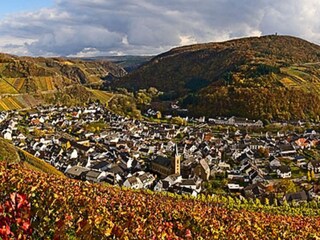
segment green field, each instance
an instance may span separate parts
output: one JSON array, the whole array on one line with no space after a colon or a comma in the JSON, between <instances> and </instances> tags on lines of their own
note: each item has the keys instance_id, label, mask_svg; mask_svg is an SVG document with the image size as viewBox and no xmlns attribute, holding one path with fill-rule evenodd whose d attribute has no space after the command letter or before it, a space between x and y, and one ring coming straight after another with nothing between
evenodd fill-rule
<instances>
[{"instance_id":1,"label":"green field","mask_svg":"<svg viewBox=\"0 0 320 240\"><path fill-rule=\"evenodd\" d=\"M105 92L106 91L96 90L88 89L92 94L93 92L94 97L98 100L99 100L104 103L107 103L114 95L113 93Z\"/></svg>"}]
</instances>

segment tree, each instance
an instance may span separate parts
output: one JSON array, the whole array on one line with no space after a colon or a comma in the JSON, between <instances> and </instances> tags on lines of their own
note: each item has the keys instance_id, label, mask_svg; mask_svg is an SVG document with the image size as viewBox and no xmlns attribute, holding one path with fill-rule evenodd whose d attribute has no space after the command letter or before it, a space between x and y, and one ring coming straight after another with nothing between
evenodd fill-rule
<instances>
[{"instance_id":1,"label":"tree","mask_svg":"<svg viewBox=\"0 0 320 240\"><path fill-rule=\"evenodd\" d=\"M269 156L269 149L261 147L260 147L257 152L257 156L261 158L268 158Z\"/></svg>"},{"instance_id":2,"label":"tree","mask_svg":"<svg viewBox=\"0 0 320 240\"><path fill-rule=\"evenodd\" d=\"M311 177L310 175L312 181L313 180L315 179L315 174L313 170L311 170Z\"/></svg>"},{"instance_id":3,"label":"tree","mask_svg":"<svg viewBox=\"0 0 320 240\"><path fill-rule=\"evenodd\" d=\"M283 193L284 195L288 193L296 192L297 191L297 187L291 180L285 179L283 179L279 181L276 185L276 189L278 193Z\"/></svg>"},{"instance_id":4,"label":"tree","mask_svg":"<svg viewBox=\"0 0 320 240\"><path fill-rule=\"evenodd\" d=\"M160 111L157 111L156 114L157 119L161 119L162 117L162 115Z\"/></svg>"},{"instance_id":5,"label":"tree","mask_svg":"<svg viewBox=\"0 0 320 240\"><path fill-rule=\"evenodd\" d=\"M308 182L311 182L311 175L309 170L307 173L307 178Z\"/></svg>"},{"instance_id":6,"label":"tree","mask_svg":"<svg viewBox=\"0 0 320 240\"><path fill-rule=\"evenodd\" d=\"M155 96L158 95L159 91L154 87L150 87L147 91L151 96Z\"/></svg>"},{"instance_id":7,"label":"tree","mask_svg":"<svg viewBox=\"0 0 320 240\"><path fill-rule=\"evenodd\" d=\"M174 124L181 125L185 126L187 124L186 120L180 117L174 117L171 119L171 123Z\"/></svg>"}]
</instances>

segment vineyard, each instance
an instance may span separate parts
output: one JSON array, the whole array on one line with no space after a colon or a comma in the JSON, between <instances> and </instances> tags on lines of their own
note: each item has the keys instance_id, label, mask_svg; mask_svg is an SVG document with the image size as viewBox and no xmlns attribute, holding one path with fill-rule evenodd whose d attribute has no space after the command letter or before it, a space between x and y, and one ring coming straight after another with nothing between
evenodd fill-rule
<instances>
[{"instance_id":1,"label":"vineyard","mask_svg":"<svg viewBox=\"0 0 320 240\"><path fill-rule=\"evenodd\" d=\"M22 78L6 78L6 81L12 85L19 93L22 88L25 82L26 81Z\"/></svg>"},{"instance_id":2,"label":"vineyard","mask_svg":"<svg viewBox=\"0 0 320 240\"><path fill-rule=\"evenodd\" d=\"M24 84L24 79L19 78L15 79L15 80L13 84L13 85L19 92L21 90Z\"/></svg>"},{"instance_id":3,"label":"vineyard","mask_svg":"<svg viewBox=\"0 0 320 240\"><path fill-rule=\"evenodd\" d=\"M31 95L17 95L19 96L5 97L0 98L0 111L4 111L20 109L32 107L40 104L41 102L41 100L37 99Z\"/></svg>"},{"instance_id":4,"label":"vineyard","mask_svg":"<svg viewBox=\"0 0 320 240\"><path fill-rule=\"evenodd\" d=\"M24 107L24 106L20 103L13 97L7 97L2 99L1 98L2 102L9 108L6 110L11 110L20 109Z\"/></svg>"},{"instance_id":5,"label":"vineyard","mask_svg":"<svg viewBox=\"0 0 320 240\"><path fill-rule=\"evenodd\" d=\"M14 87L9 83L3 79L0 79L0 94L14 94L18 93Z\"/></svg>"},{"instance_id":6,"label":"vineyard","mask_svg":"<svg viewBox=\"0 0 320 240\"><path fill-rule=\"evenodd\" d=\"M27 228L29 222L27 218L23 220L26 224L21 226L16 224L12 227L6 223L11 222L15 223L15 219L7 219L3 221L4 216L10 216L0 204L0 229L5 229L0 232L0 237L8 240L6 233L10 233L12 237L22 232L27 239L28 236L33 239L318 239L320 228L320 217L304 216L300 214L286 215L286 210L281 214L277 214L248 210L231 206L231 202L223 202L215 200L215 198L203 196L199 199L194 199L187 196L174 196L169 193L152 193L148 191L135 191L67 179L26 169L20 164L0 163L0 199L3 205L12 194L18 194L31 204L31 229Z\"/></svg>"},{"instance_id":7,"label":"vineyard","mask_svg":"<svg viewBox=\"0 0 320 240\"><path fill-rule=\"evenodd\" d=\"M63 173L59 171L51 165L27 152L23 150L18 150L18 155L19 153L20 158L28 168L31 168L35 170L50 174L53 174L62 177L64 177Z\"/></svg>"},{"instance_id":8,"label":"vineyard","mask_svg":"<svg viewBox=\"0 0 320 240\"><path fill-rule=\"evenodd\" d=\"M49 91L54 90L53 80L52 77L34 77L33 81L34 81L36 87L41 91Z\"/></svg>"},{"instance_id":9,"label":"vineyard","mask_svg":"<svg viewBox=\"0 0 320 240\"><path fill-rule=\"evenodd\" d=\"M0 110L4 110L4 111L20 109L26 107L21 102L16 99L16 97L5 97L0 99Z\"/></svg>"},{"instance_id":10,"label":"vineyard","mask_svg":"<svg viewBox=\"0 0 320 240\"><path fill-rule=\"evenodd\" d=\"M99 100L103 103L107 103L111 98L114 94L99 90L88 90L93 93L94 97L98 100Z\"/></svg>"}]
</instances>

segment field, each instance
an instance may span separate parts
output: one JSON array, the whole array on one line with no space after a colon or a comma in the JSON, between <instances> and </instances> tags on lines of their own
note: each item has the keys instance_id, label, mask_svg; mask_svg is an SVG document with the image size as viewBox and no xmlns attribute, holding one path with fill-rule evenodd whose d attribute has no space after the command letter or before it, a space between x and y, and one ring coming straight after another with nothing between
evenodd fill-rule
<instances>
[{"instance_id":1,"label":"field","mask_svg":"<svg viewBox=\"0 0 320 240\"><path fill-rule=\"evenodd\" d=\"M53 81L52 77L34 77L33 80L35 82L35 86L36 85L38 90L43 91L50 91L54 90Z\"/></svg>"},{"instance_id":2,"label":"field","mask_svg":"<svg viewBox=\"0 0 320 240\"><path fill-rule=\"evenodd\" d=\"M19 101L18 101L16 97L5 97L0 99L0 110L5 110L5 111L9 110L13 110L20 109L26 107Z\"/></svg>"},{"instance_id":3,"label":"field","mask_svg":"<svg viewBox=\"0 0 320 240\"><path fill-rule=\"evenodd\" d=\"M311 72L315 72L315 70L309 65L305 66L298 66L283 68L281 68L281 73L287 76L283 78L279 81L286 87L289 88L293 88L302 89L307 92L315 92L320 93L320 80L317 75L309 73Z\"/></svg>"},{"instance_id":4,"label":"field","mask_svg":"<svg viewBox=\"0 0 320 240\"><path fill-rule=\"evenodd\" d=\"M39 171L50 174L53 174L61 177L65 177L63 173L59 171L51 165L42 160L23 150L18 150L19 155L21 160L26 164L27 168Z\"/></svg>"},{"instance_id":5,"label":"field","mask_svg":"<svg viewBox=\"0 0 320 240\"><path fill-rule=\"evenodd\" d=\"M5 80L4 79L0 79L0 94L16 94L19 92L11 85Z\"/></svg>"},{"instance_id":6,"label":"field","mask_svg":"<svg viewBox=\"0 0 320 240\"><path fill-rule=\"evenodd\" d=\"M19 96L5 97L0 98L0 111L16 110L18 109L29 108L37 105L42 102L41 101L36 99L34 96L30 95L17 95Z\"/></svg>"},{"instance_id":7,"label":"field","mask_svg":"<svg viewBox=\"0 0 320 240\"><path fill-rule=\"evenodd\" d=\"M185 195L180 196L169 193L153 193L149 191L136 191L72 180L27 169L20 164L8 165L0 162L0 210L1 208L1 201L5 201L11 195L15 193L24 194L27 201L31 203L31 220L32 233L26 233L25 238L38 239L318 239L320 230L319 208L310 209L306 206L302 208L292 208L287 205L280 207L264 206L256 202L240 204L235 200L224 198L215 198L203 196L197 199ZM14 232L18 230L8 228Z\"/></svg>"},{"instance_id":8,"label":"field","mask_svg":"<svg viewBox=\"0 0 320 240\"><path fill-rule=\"evenodd\" d=\"M6 78L6 81L12 85L19 93L20 91L24 85L25 81L25 79L21 78Z\"/></svg>"},{"instance_id":9,"label":"field","mask_svg":"<svg viewBox=\"0 0 320 240\"><path fill-rule=\"evenodd\" d=\"M98 100L99 100L103 103L107 103L114 95L113 93L105 92L106 91L96 90L88 89L92 94L93 92L94 97Z\"/></svg>"}]
</instances>

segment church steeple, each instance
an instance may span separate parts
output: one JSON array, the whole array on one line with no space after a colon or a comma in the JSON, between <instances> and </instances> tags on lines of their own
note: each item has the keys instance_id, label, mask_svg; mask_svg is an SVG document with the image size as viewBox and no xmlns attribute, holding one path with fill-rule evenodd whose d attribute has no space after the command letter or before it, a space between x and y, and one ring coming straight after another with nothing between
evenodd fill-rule
<instances>
[{"instance_id":1,"label":"church steeple","mask_svg":"<svg viewBox=\"0 0 320 240\"><path fill-rule=\"evenodd\" d=\"M174 174L178 174L179 175L181 174L180 167L181 160L181 156L178 151L178 147L176 143L175 148L174 155L173 166Z\"/></svg>"}]
</instances>

